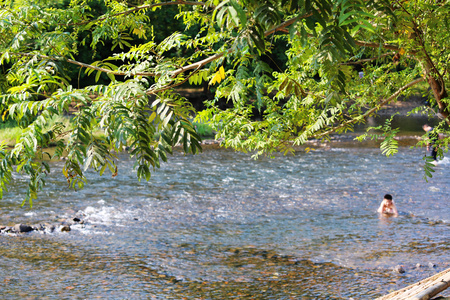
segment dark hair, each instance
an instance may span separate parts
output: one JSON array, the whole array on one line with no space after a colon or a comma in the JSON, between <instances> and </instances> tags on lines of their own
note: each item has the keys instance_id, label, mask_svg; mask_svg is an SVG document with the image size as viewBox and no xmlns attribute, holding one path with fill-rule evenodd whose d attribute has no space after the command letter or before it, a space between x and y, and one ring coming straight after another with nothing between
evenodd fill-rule
<instances>
[{"instance_id":1,"label":"dark hair","mask_svg":"<svg viewBox=\"0 0 450 300\"><path fill-rule=\"evenodd\" d=\"M384 197L384 199L391 200L392 200L392 195L388 194L387 193Z\"/></svg>"}]
</instances>

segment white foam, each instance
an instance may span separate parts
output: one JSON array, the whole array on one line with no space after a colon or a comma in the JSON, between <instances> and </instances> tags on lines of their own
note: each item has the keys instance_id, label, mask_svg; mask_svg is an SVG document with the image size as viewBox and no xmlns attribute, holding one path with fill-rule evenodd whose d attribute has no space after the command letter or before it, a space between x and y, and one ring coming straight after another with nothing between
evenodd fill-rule
<instances>
[{"instance_id":1,"label":"white foam","mask_svg":"<svg viewBox=\"0 0 450 300\"><path fill-rule=\"evenodd\" d=\"M82 234L85 235L109 235L107 236L116 235L112 232L110 232L95 230L91 227L93 226L86 226L84 227L75 229L78 231Z\"/></svg>"},{"instance_id":2,"label":"white foam","mask_svg":"<svg viewBox=\"0 0 450 300\"><path fill-rule=\"evenodd\" d=\"M93 224L97 224L116 225L122 221L131 218L130 212L124 212L119 210L114 207L110 206L103 206L96 208L97 207L87 206L83 212L87 221Z\"/></svg>"},{"instance_id":3,"label":"white foam","mask_svg":"<svg viewBox=\"0 0 450 300\"><path fill-rule=\"evenodd\" d=\"M235 181L235 179L231 177L227 176L227 177L222 179L222 182L230 182Z\"/></svg>"},{"instance_id":4,"label":"white foam","mask_svg":"<svg viewBox=\"0 0 450 300\"><path fill-rule=\"evenodd\" d=\"M450 164L450 159L448 157L444 157L443 159L438 161L438 165L445 165Z\"/></svg>"}]
</instances>

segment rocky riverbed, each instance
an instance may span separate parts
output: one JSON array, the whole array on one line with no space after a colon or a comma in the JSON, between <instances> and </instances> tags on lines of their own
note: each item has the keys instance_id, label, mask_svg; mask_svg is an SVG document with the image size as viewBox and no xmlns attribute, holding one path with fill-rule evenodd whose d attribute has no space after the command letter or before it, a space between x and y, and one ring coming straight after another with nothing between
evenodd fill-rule
<instances>
[{"instance_id":1,"label":"rocky riverbed","mask_svg":"<svg viewBox=\"0 0 450 300\"><path fill-rule=\"evenodd\" d=\"M56 223L46 223L32 224L34 225L20 223L12 226L8 226L0 225L0 234L6 234L11 235L27 233L35 231L42 233L52 233L56 231L67 232L71 231L71 226L76 225L84 225L85 221L78 217L74 217L70 219L61 219Z\"/></svg>"}]
</instances>

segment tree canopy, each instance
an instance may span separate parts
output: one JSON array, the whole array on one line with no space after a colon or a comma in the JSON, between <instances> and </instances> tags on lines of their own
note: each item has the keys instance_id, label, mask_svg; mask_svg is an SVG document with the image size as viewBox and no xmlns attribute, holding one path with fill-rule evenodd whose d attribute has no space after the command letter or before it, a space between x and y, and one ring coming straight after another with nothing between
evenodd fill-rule
<instances>
[{"instance_id":1,"label":"tree canopy","mask_svg":"<svg viewBox=\"0 0 450 300\"><path fill-rule=\"evenodd\" d=\"M0 25L0 60L3 78L0 82L2 116L16 120L24 131L12 150L3 145L0 154L0 191L6 189L13 171L25 172L30 178L27 199L31 201L45 184L45 176L51 170L45 159L49 145L57 145L52 158L67 157L62 172L72 187L82 187L86 180L85 172L90 167L102 174L108 168L114 177L117 173L116 154L126 148L134 159L138 178L149 180L153 170L166 160L176 145L181 145L186 154L201 151L200 139L192 123L193 117L213 125L224 146L260 155L276 151L288 153L312 138L328 138L330 134L348 131L400 97L416 93L419 84L428 86L429 106L416 107L413 111L439 116L442 121L435 130L446 131L449 123L450 104L446 88L449 82L450 34L450 4L446 1L416 0L282 0L134 1L99 0L93 1L1 0ZM180 95L178 88L182 86L202 86L206 84L215 96L205 102L206 110L196 111L188 100ZM388 122L381 128L381 150L388 155L397 153L396 130ZM67 114L69 110L74 116L70 127L60 123L49 126L54 116ZM448 139L443 139L439 151L448 151ZM275 52L285 56L284 64L277 63ZM431 177L431 163L425 162L425 173Z\"/></svg>"}]
</instances>

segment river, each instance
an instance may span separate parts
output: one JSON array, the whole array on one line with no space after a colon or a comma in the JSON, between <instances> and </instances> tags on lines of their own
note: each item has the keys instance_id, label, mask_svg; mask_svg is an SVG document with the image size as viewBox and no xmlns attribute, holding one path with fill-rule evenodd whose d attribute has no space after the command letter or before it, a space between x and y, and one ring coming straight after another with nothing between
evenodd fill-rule
<instances>
[{"instance_id":1,"label":"river","mask_svg":"<svg viewBox=\"0 0 450 300\"><path fill-rule=\"evenodd\" d=\"M300 151L292 156L261 157L254 161L250 155L207 146L202 154L191 156L176 152L162 168L155 171L149 182L139 182L127 156L120 155L118 176L88 174L88 185L82 191L69 190L63 177L55 168L47 180L47 185L31 208L27 205L21 206L26 180L20 175L15 175L13 185L0 202L1 225L53 223L78 215L85 223L73 225L71 232L34 232L14 235L0 234L0 288L3 299L300 299L372 299L415 282L450 267L449 236L450 210L448 206L450 179L448 172L449 160L445 157L427 183L423 177L423 150L403 146L395 157L386 158L376 147L364 145L349 147L338 144L329 147L318 147L311 152ZM375 212L385 193L392 194L400 213L398 218L381 217ZM396 265L402 265L406 272L401 274L393 271ZM54 162L53 167L61 167L62 162Z\"/></svg>"}]
</instances>

